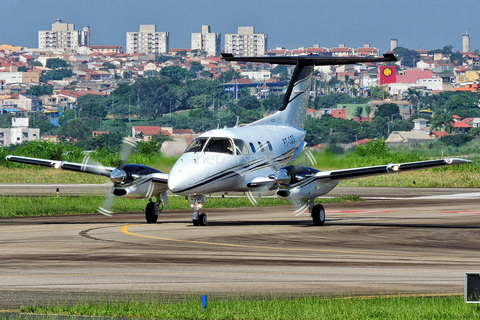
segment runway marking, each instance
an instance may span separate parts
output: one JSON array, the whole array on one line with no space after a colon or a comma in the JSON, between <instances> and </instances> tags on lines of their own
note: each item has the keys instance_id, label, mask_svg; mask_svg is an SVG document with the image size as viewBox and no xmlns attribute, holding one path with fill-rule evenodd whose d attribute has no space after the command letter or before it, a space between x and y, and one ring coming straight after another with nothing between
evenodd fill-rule
<instances>
[{"instance_id":1,"label":"runway marking","mask_svg":"<svg viewBox=\"0 0 480 320\"><path fill-rule=\"evenodd\" d=\"M264 246L254 246L237 244L219 243L201 241L191 240L186 240L166 238L138 234L127 231L128 227L147 225L149 224L140 224L138 225L127 225L120 228L120 232L130 235L140 237L159 240L176 242L189 243L208 245L229 247L274 250L293 251L312 252L320 252L337 253L362 255L381 256L408 257L414 257L428 259L442 259L442 261L457 262L478 262L480 259L473 259L469 260L461 259L451 259L450 257L418 255L412 254L403 254L379 252L352 251L344 250L313 249L303 248L272 247Z\"/></svg>"},{"instance_id":2,"label":"runway marking","mask_svg":"<svg viewBox=\"0 0 480 320\"><path fill-rule=\"evenodd\" d=\"M446 211L442 213L463 213L476 214L480 214L480 211Z\"/></svg>"},{"instance_id":3,"label":"runway marking","mask_svg":"<svg viewBox=\"0 0 480 320\"><path fill-rule=\"evenodd\" d=\"M397 212L399 211L391 210L352 210L329 210L328 213L386 213Z\"/></svg>"},{"instance_id":4,"label":"runway marking","mask_svg":"<svg viewBox=\"0 0 480 320\"><path fill-rule=\"evenodd\" d=\"M68 227L52 228L43 228L31 229L11 230L0 230L0 233L16 233L25 232L42 231L59 230L78 229L97 227L98 227L98 225L92 226L88 226L83 225L83 226ZM105 225L105 227L112 227L117 225Z\"/></svg>"}]
</instances>

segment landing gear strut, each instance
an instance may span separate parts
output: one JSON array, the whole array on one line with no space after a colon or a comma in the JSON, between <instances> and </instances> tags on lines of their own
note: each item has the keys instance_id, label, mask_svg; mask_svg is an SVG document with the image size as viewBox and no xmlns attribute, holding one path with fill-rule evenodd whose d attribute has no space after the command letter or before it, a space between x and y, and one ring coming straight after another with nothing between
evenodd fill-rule
<instances>
[{"instance_id":1,"label":"landing gear strut","mask_svg":"<svg viewBox=\"0 0 480 320\"><path fill-rule=\"evenodd\" d=\"M193 207L193 212L192 221L194 226L205 226L207 223L207 215L204 213L200 213L199 215L199 211L202 207L206 200L205 196L200 196L196 195L194 196L190 196L190 201L192 209Z\"/></svg>"},{"instance_id":2,"label":"landing gear strut","mask_svg":"<svg viewBox=\"0 0 480 320\"><path fill-rule=\"evenodd\" d=\"M156 196L156 200L154 203L150 198L145 210L145 214L146 222L149 223L156 223L159 215L163 210L163 206L164 202L166 204L167 202L164 198L162 202L162 197L160 194Z\"/></svg>"}]
</instances>

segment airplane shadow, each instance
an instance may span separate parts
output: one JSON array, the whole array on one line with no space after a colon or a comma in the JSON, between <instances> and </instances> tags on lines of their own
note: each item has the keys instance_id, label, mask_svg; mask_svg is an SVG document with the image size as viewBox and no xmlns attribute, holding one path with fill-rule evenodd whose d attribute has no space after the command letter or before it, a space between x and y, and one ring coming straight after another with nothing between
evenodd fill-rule
<instances>
[{"instance_id":1,"label":"airplane shadow","mask_svg":"<svg viewBox=\"0 0 480 320\"><path fill-rule=\"evenodd\" d=\"M357 217L342 218L327 219L324 226L314 226L311 219L299 220L235 220L209 221L206 228L250 226L285 226L323 228L347 226L350 227L381 227L404 228L432 228L441 229L445 228L470 229L480 229L480 224L448 224L442 223L436 218L396 218L392 217L376 218L386 220L381 222L376 222L362 221L369 218ZM32 218L18 219L0 219L0 225L87 225L127 225L147 225L143 218L139 218L139 220L113 220L103 219L100 221L94 221L86 219L79 221L64 221L52 220L56 217L46 217L49 219L36 219ZM148 224L152 226L160 226L164 224L172 224L185 225L186 228L204 228L206 227L194 226L190 220L160 220L153 224ZM415 220L421 220L424 222L415 222ZM430 219L431 223L424 221Z\"/></svg>"}]
</instances>

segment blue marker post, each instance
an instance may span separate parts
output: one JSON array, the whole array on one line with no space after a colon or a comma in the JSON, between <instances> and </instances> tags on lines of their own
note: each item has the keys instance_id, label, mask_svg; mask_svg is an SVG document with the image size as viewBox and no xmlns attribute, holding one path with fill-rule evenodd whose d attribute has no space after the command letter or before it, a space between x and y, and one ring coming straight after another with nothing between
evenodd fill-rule
<instances>
[{"instance_id":1,"label":"blue marker post","mask_svg":"<svg viewBox=\"0 0 480 320\"><path fill-rule=\"evenodd\" d=\"M203 307L205 313L207 306L207 295L203 295Z\"/></svg>"}]
</instances>

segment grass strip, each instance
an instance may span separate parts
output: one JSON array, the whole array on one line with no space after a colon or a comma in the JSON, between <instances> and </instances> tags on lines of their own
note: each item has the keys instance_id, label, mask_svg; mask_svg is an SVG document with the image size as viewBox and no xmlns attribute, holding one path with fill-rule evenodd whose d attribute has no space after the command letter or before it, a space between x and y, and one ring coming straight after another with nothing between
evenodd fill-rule
<instances>
[{"instance_id":1,"label":"grass strip","mask_svg":"<svg viewBox=\"0 0 480 320\"><path fill-rule=\"evenodd\" d=\"M5 218L11 217L32 216L62 215L73 214L96 213L99 206L103 203L104 197L96 196L87 196L73 197L69 196L51 197L14 197L4 196L0 198L0 217ZM204 208L226 208L249 207L253 206L247 197L227 197L223 198L213 197L207 197L207 201ZM149 199L132 200L116 198L113 209L114 212L127 212L144 211ZM164 207L164 210L185 210L190 209L190 204L184 197L170 196L168 205ZM258 200L258 206L273 206L290 205L288 201L276 198L262 198ZM349 196L345 197L316 199L317 202L326 203L362 201L358 196Z\"/></svg>"},{"instance_id":2,"label":"grass strip","mask_svg":"<svg viewBox=\"0 0 480 320\"><path fill-rule=\"evenodd\" d=\"M171 319L311 319L480 319L480 309L478 305L465 304L462 297L453 296L445 297L396 297L386 298L376 297L372 298L328 299L313 297L305 297L289 299L255 299L243 298L221 299L212 299L208 303L207 311L203 312L201 297L197 299L188 299L180 302L154 301L104 302L94 304L80 303L76 305L32 306L22 307L20 311L24 313L57 314L144 318Z\"/></svg>"}]
</instances>

